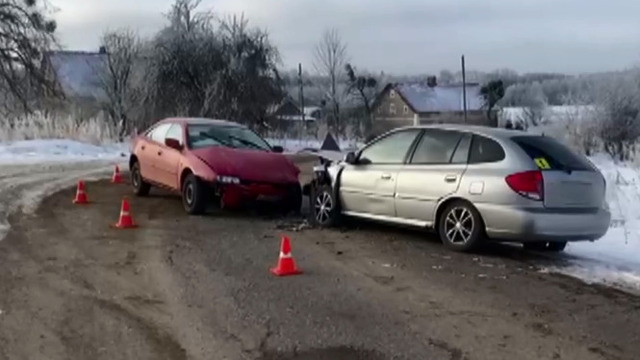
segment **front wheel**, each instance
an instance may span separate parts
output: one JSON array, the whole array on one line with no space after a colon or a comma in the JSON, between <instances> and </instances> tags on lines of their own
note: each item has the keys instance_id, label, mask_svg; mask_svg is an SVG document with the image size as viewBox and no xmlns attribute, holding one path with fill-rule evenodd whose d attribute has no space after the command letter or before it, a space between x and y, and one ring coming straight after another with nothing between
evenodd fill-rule
<instances>
[{"instance_id":1,"label":"front wheel","mask_svg":"<svg viewBox=\"0 0 640 360\"><path fill-rule=\"evenodd\" d=\"M527 250L545 252L562 252L566 248L567 242L565 241L561 241L557 242L533 242L523 243L523 247Z\"/></svg>"},{"instance_id":2,"label":"front wheel","mask_svg":"<svg viewBox=\"0 0 640 360\"><path fill-rule=\"evenodd\" d=\"M136 196L146 196L149 194L151 186L149 183L145 182L141 175L140 166L139 162L135 161L131 167L130 172L131 180L132 188L133 186L133 191Z\"/></svg>"},{"instance_id":3,"label":"front wheel","mask_svg":"<svg viewBox=\"0 0 640 360\"><path fill-rule=\"evenodd\" d=\"M338 225L341 217L337 199L331 186L327 185L322 185L317 187L312 188L310 200L311 214L311 220L313 224L324 227L330 227Z\"/></svg>"},{"instance_id":4,"label":"front wheel","mask_svg":"<svg viewBox=\"0 0 640 360\"><path fill-rule=\"evenodd\" d=\"M465 252L475 250L482 242L484 238L483 223L480 215L476 209L470 204L464 201L454 201L446 206L441 215L439 221L438 230L439 236L444 245L455 251Z\"/></svg>"},{"instance_id":5,"label":"front wheel","mask_svg":"<svg viewBox=\"0 0 640 360\"><path fill-rule=\"evenodd\" d=\"M205 184L193 174L189 174L184 181L182 185L182 200L183 206L186 212L191 215L199 215L205 213L207 202L207 189Z\"/></svg>"}]
</instances>

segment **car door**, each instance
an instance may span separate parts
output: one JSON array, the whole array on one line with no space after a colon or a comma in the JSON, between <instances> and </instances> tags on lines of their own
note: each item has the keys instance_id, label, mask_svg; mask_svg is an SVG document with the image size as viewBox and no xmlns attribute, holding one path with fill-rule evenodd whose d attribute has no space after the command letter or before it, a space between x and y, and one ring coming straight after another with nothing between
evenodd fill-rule
<instances>
[{"instance_id":1,"label":"car door","mask_svg":"<svg viewBox=\"0 0 640 360\"><path fill-rule=\"evenodd\" d=\"M340 190L341 202L344 212L356 215L391 217L396 216L394 200L396 181L398 172L403 165L412 146L421 130L417 129L406 129L393 132L364 148L359 154L354 164L346 164L341 174L340 181Z\"/></svg>"},{"instance_id":2,"label":"car door","mask_svg":"<svg viewBox=\"0 0 640 360\"><path fill-rule=\"evenodd\" d=\"M182 147L184 144L184 131L182 125L174 122L169 128L164 137L162 144L159 143L155 164L160 183L172 189L180 189L178 173L182 156L182 151L168 147L164 143L166 139L173 139L178 141Z\"/></svg>"},{"instance_id":3,"label":"car door","mask_svg":"<svg viewBox=\"0 0 640 360\"><path fill-rule=\"evenodd\" d=\"M457 191L462 177L467 167L467 162L472 135L455 131L435 129L426 129L419 140L411 157L399 173L396 188L396 211L399 218L423 222L430 224L434 221L436 207L440 200Z\"/></svg>"},{"instance_id":4,"label":"car door","mask_svg":"<svg viewBox=\"0 0 640 360\"><path fill-rule=\"evenodd\" d=\"M158 172L155 163L159 149L159 143L164 141L165 135L172 124L163 123L155 126L145 134L144 139L141 143L136 154L139 160L141 173L142 177L153 182L159 182L161 176Z\"/></svg>"}]
</instances>

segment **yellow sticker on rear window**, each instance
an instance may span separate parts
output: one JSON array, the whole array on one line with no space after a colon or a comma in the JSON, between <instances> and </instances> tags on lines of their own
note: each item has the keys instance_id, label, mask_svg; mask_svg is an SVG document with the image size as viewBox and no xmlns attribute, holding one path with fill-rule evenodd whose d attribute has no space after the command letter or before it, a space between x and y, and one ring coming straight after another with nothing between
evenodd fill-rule
<instances>
[{"instance_id":1,"label":"yellow sticker on rear window","mask_svg":"<svg viewBox=\"0 0 640 360\"><path fill-rule=\"evenodd\" d=\"M535 158L534 161L538 167L538 168L542 170L546 170L551 168L549 164L545 158Z\"/></svg>"}]
</instances>

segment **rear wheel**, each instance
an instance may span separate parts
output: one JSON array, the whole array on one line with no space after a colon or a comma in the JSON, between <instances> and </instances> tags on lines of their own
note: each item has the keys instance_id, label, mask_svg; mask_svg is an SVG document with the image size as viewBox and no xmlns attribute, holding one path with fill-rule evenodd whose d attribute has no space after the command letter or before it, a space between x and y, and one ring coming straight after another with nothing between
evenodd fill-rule
<instances>
[{"instance_id":1,"label":"rear wheel","mask_svg":"<svg viewBox=\"0 0 640 360\"><path fill-rule=\"evenodd\" d=\"M199 215L205 213L207 202L207 189L205 184L193 174L188 174L182 185L182 200L183 206L186 212L191 215Z\"/></svg>"},{"instance_id":2,"label":"rear wheel","mask_svg":"<svg viewBox=\"0 0 640 360\"><path fill-rule=\"evenodd\" d=\"M146 196L149 194L151 186L149 183L145 182L141 175L139 162L136 160L131 167L130 172L131 182L133 189L134 194L137 196Z\"/></svg>"},{"instance_id":3,"label":"rear wheel","mask_svg":"<svg viewBox=\"0 0 640 360\"><path fill-rule=\"evenodd\" d=\"M330 227L338 225L341 217L337 199L331 186L327 185L320 185L320 186L312 188L310 200L311 220L313 224L324 227Z\"/></svg>"},{"instance_id":4,"label":"rear wheel","mask_svg":"<svg viewBox=\"0 0 640 360\"><path fill-rule=\"evenodd\" d=\"M563 252L566 247L567 243L565 240L560 242L531 242L523 243L523 247L527 250L535 251L554 252Z\"/></svg>"},{"instance_id":5,"label":"rear wheel","mask_svg":"<svg viewBox=\"0 0 640 360\"><path fill-rule=\"evenodd\" d=\"M439 236L444 245L455 251L471 251L477 248L481 244L484 239L483 223L479 213L472 205L464 201L455 201L447 204L440 217L438 227Z\"/></svg>"}]
</instances>

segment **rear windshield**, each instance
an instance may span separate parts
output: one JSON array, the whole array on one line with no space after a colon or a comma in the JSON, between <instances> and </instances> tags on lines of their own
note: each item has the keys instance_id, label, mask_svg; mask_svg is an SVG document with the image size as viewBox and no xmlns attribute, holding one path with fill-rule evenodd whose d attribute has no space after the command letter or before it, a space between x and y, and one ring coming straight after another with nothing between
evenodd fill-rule
<instances>
[{"instance_id":1,"label":"rear windshield","mask_svg":"<svg viewBox=\"0 0 640 360\"><path fill-rule=\"evenodd\" d=\"M585 171L589 171L593 170L589 162L584 158L574 153L566 146L551 137L541 136L518 136L510 138L526 152L541 170Z\"/></svg>"}]
</instances>

